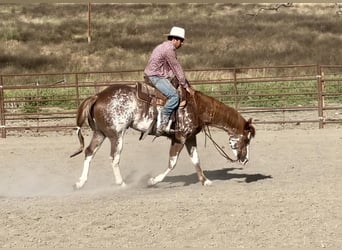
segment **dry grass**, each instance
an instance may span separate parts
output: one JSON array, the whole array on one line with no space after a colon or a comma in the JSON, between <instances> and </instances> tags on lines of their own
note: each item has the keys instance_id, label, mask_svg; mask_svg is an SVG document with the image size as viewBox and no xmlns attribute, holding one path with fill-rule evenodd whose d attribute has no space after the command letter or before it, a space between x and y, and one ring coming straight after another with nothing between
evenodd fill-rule
<instances>
[{"instance_id":1,"label":"dry grass","mask_svg":"<svg viewBox=\"0 0 342 250\"><path fill-rule=\"evenodd\" d=\"M258 12L262 6L273 6L270 4L151 4L92 4L92 42L88 45L87 38L88 19L87 12L87 4L0 4L0 68L2 74L9 73L83 71L126 69L139 69L144 68L153 47L166 38L162 35L168 32L173 25L183 26L186 30L186 44L177 54L186 68L257 66L296 64L342 64L342 33L341 16L337 15L333 4L295 4L290 8L281 8L277 11L270 10ZM248 14L259 13L254 16Z\"/></svg>"}]
</instances>

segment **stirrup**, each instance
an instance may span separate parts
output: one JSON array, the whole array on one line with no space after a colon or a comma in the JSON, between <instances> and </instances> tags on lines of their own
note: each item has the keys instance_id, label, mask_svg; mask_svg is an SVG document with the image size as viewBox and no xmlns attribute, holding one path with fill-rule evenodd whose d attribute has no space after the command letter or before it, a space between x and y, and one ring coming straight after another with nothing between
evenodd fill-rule
<instances>
[{"instance_id":1,"label":"stirrup","mask_svg":"<svg viewBox=\"0 0 342 250\"><path fill-rule=\"evenodd\" d=\"M158 137L164 135L168 135L177 134L175 133L179 132L179 130L173 129L169 128L171 129L163 130L161 130L158 134L158 130L157 128L155 136Z\"/></svg>"},{"instance_id":2,"label":"stirrup","mask_svg":"<svg viewBox=\"0 0 342 250\"><path fill-rule=\"evenodd\" d=\"M170 130L169 128L168 130L168 125L166 124L161 124L156 130L156 134L155 132L156 137L158 137L165 134L169 134Z\"/></svg>"},{"instance_id":3,"label":"stirrup","mask_svg":"<svg viewBox=\"0 0 342 250\"><path fill-rule=\"evenodd\" d=\"M170 130L169 128L168 133L166 133L163 131L161 131L161 134L158 134L156 130L156 133L152 141L152 142L157 138L163 135L168 135L177 134L175 133L179 132L179 130L171 129Z\"/></svg>"}]
</instances>

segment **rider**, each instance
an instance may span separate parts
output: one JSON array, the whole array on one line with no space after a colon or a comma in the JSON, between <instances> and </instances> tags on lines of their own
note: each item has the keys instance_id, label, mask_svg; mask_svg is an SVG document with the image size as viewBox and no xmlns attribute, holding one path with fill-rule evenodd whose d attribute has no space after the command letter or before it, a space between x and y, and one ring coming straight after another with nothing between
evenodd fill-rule
<instances>
[{"instance_id":1,"label":"rider","mask_svg":"<svg viewBox=\"0 0 342 250\"><path fill-rule=\"evenodd\" d=\"M180 101L180 96L175 86L171 82L172 78L176 78L177 82L192 95L194 94L194 89L189 84L185 77L184 72L176 56L176 49L179 49L183 45L185 37L185 31L183 28L174 26L167 36L168 39L154 48L144 72L145 74L156 88L164 94L168 99L161 112L161 124L157 127L156 136L159 136L164 133L169 133L168 128L167 130L169 120L172 113L178 106Z\"/></svg>"}]
</instances>

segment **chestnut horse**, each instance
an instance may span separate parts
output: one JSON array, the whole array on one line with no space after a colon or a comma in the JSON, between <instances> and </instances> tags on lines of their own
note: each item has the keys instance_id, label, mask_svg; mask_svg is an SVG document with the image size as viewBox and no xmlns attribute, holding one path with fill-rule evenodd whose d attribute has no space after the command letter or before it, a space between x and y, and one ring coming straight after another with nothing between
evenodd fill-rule
<instances>
[{"instance_id":1,"label":"chestnut horse","mask_svg":"<svg viewBox=\"0 0 342 250\"><path fill-rule=\"evenodd\" d=\"M92 139L85 151L85 156L82 174L74 186L75 190L83 187L87 180L90 163L98 149L99 149L105 138L109 138L111 146L110 158L116 184L126 186L119 169L120 156L123 146L123 140L125 133L128 128L132 128L138 131L142 132L143 137L147 135L155 135L156 128L160 122L160 115L158 115L161 106L152 101L147 102L138 98L138 86L119 85L112 85L100 92L84 99L78 108L77 119L77 132L80 143L80 148L73 154L70 157L77 155L83 151L84 147L84 138L81 132L81 128L87 120L89 125L93 132ZM239 112L214 98L197 91L192 97L186 92L186 98L187 102L185 106L178 109L174 117L175 122L169 125L175 133L163 135L171 139L171 144L169 154L169 164L166 171L155 177L149 179L148 184L154 185L162 181L166 176L176 165L180 153L185 144L185 146L197 173L199 181L204 185L210 185L211 181L206 177L201 169L197 147L196 135L202 130L210 126L218 128L227 132L230 146L236 158L234 161L238 161L243 164L247 163L249 155L249 146L251 138L255 136L255 129L252 124L252 119L245 120Z\"/></svg>"}]
</instances>

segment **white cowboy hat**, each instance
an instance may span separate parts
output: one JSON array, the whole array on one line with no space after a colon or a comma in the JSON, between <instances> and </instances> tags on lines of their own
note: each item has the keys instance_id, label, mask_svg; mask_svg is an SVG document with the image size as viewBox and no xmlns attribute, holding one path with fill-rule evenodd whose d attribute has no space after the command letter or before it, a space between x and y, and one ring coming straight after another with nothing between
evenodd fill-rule
<instances>
[{"instance_id":1,"label":"white cowboy hat","mask_svg":"<svg viewBox=\"0 0 342 250\"><path fill-rule=\"evenodd\" d=\"M180 38L185 39L185 30L183 28L174 26L173 28L172 26L170 33L169 32L168 36L176 37Z\"/></svg>"}]
</instances>

